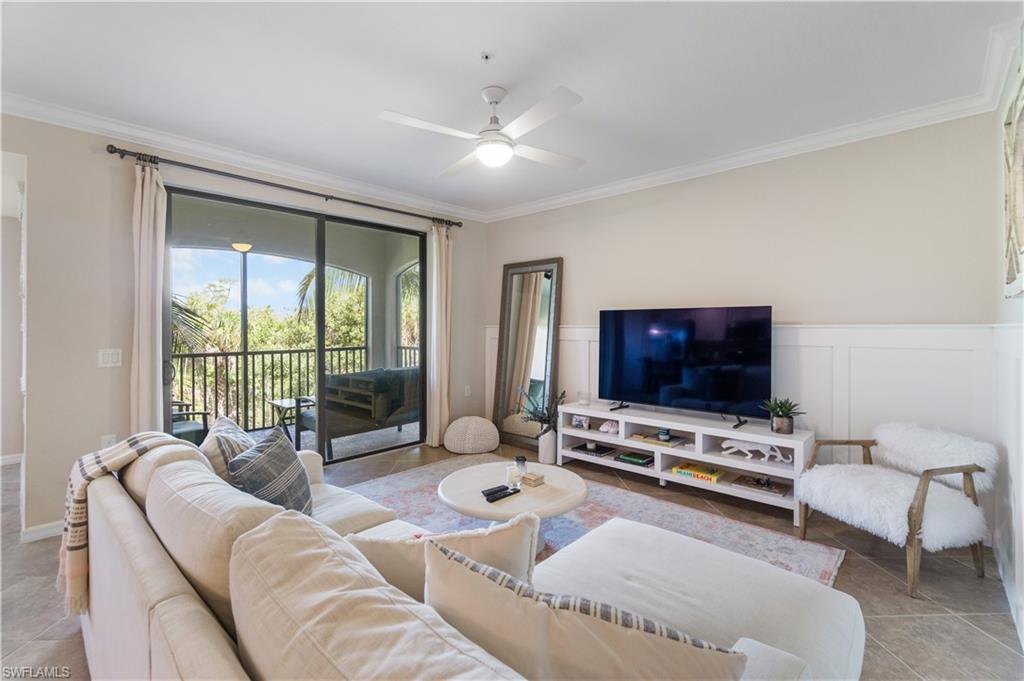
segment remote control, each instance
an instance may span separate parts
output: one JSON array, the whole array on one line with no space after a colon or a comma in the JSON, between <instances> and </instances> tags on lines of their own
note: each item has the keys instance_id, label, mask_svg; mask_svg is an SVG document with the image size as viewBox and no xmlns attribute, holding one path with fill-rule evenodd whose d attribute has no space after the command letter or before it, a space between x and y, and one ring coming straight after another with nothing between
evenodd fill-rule
<instances>
[{"instance_id":1,"label":"remote control","mask_svg":"<svg viewBox=\"0 0 1024 681\"><path fill-rule=\"evenodd\" d=\"M493 503L501 499L511 496L520 492L520 489L507 488L503 491L490 496L484 497L488 503Z\"/></svg>"},{"instance_id":2,"label":"remote control","mask_svg":"<svg viewBox=\"0 0 1024 681\"><path fill-rule=\"evenodd\" d=\"M507 485L500 485L483 490L482 491L483 496L487 497L498 493L504 491L508 489Z\"/></svg>"}]
</instances>

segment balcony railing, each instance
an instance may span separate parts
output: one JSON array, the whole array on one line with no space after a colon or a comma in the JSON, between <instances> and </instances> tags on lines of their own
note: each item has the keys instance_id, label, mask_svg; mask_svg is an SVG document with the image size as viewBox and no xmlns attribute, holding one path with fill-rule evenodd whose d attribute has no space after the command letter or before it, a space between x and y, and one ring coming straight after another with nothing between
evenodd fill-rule
<instances>
[{"instance_id":1,"label":"balcony railing","mask_svg":"<svg viewBox=\"0 0 1024 681\"><path fill-rule=\"evenodd\" d=\"M209 411L211 424L219 415L228 415L248 431L276 426L274 412L267 400L312 395L316 393L316 365L314 348L250 351L246 361L242 352L187 353L171 355L176 375L172 385L172 399L189 403L192 411ZM326 371L331 375L367 371L367 347L326 347L325 354ZM416 366L417 362L407 365L402 352L402 366ZM243 382L243 374L249 379Z\"/></svg>"},{"instance_id":2,"label":"balcony railing","mask_svg":"<svg viewBox=\"0 0 1024 681\"><path fill-rule=\"evenodd\" d=\"M399 346L399 366L402 368L416 367L420 365L419 358L419 346Z\"/></svg>"}]
</instances>

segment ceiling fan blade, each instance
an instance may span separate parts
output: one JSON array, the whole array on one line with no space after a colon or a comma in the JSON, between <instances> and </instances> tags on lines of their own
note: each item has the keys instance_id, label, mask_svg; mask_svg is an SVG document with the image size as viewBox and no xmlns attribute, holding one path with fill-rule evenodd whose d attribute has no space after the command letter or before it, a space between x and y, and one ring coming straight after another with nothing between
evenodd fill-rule
<instances>
[{"instance_id":1,"label":"ceiling fan blade","mask_svg":"<svg viewBox=\"0 0 1024 681\"><path fill-rule=\"evenodd\" d=\"M429 131L442 134L465 139L479 139L479 135L422 120L403 114L386 110L380 113L377 117L383 120Z\"/></svg>"},{"instance_id":2,"label":"ceiling fan blade","mask_svg":"<svg viewBox=\"0 0 1024 681\"><path fill-rule=\"evenodd\" d=\"M558 168L567 169L574 169L578 168L584 164L584 160L517 143L514 148L514 153L518 156L543 164Z\"/></svg>"},{"instance_id":3,"label":"ceiling fan blade","mask_svg":"<svg viewBox=\"0 0 1024 681\"><path fill-rule=\"evenodd\" d=\"M477 158L475 150L464 157L444 170L439 175L439 177L450 177L455 175L472 165L476 162Z\"/></svg>"},{"instance_id":4,"label":"ceiling fan blade","mask_svg":"<svg viewBox=\"0 0 1024 681\"><path fill-rule=\"evenodd\" d=\"M515 139L529 132L566 111L582 101L582 97L564 86L560 86L551 93L518 117L503 127L501 132Z\"/></svg>"}]
</instances>

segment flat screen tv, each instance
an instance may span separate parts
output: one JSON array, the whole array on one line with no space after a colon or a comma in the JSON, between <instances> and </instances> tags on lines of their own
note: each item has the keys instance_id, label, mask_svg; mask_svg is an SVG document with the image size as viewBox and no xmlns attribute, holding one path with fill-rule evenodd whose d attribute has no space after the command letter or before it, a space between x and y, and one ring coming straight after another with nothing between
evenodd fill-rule
<instances>
[{"instance_id":1,"label":"flat screen tv","mask_svg":"<svg viewBox=\"0 0 1024 681\"><path fill-rule=\"evenodd\" d=\"M685 410L764 418L768 415L758 405L771 396L771 357L772 311L771 306L627 310L604 310L600 312L599 395L601 399Z\"/></svg>"}]
</instances>

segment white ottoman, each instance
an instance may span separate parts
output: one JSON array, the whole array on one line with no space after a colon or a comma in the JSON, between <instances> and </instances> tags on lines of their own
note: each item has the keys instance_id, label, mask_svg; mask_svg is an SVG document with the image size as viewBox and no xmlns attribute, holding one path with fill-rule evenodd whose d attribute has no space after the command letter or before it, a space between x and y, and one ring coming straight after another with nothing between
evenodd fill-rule
<instances>
[{"instance_id":1,"label":"white ottoman","mask_svg":"<svg viewBox=\"0 0 1024 681\"><path fill-rule=\"evenodd\" d=\"M465 416L457 419L449 425L444 437L444 447L455 454L473 454L489 452L495 450L500 442L498 430L493 423L484 418L476 416Z\"/></svg>"}]
</instances>

